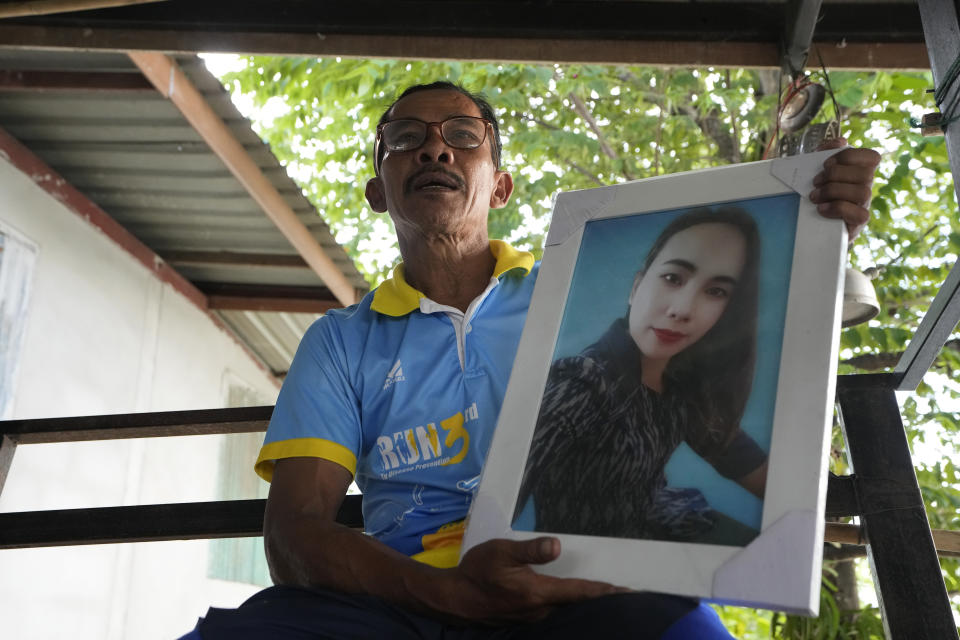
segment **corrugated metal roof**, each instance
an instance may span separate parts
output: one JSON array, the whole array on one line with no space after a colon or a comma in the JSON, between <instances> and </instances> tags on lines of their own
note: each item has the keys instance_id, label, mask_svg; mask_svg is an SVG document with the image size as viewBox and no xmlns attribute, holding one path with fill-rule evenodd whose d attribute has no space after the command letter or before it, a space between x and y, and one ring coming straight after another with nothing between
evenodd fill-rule
<instances>
[{"instance_id":1,"label":"corrugated metal roof","mask_svg":"<svg viewBox=\"0 0 960 640\"><path fill-rule=\"evenodd\" d=\"M159 255L171 257L170 262L186 279L197 282L269 285L324 286L323 280L297 258L296 251L173 104L155 90L63 89L0 91L0 125ZM181 56L178 64L329 256L359 291L369 287L345 251L336 243L323 219L232 103L222 86L197 57ZM301 335L316 315L268 312L224 311L220 315L275 373L285 372ZM17 50L0 50L0 71L109 73L142 78L134 64L124 54ZM266 260L261 264L184 258L184 251L197 255L266 254L289 260Z\"/></svg>"},{"instance_id":2,"label":"corrugated metal roof","mask_svg":"<svg viewBox=\"0 0 960 640\"><path fill-rule=\"evenodd\" d=\"M286 372L300 340L307 329L318 316L312 314L279 312L223 311L219 314L231 328L246 341L248 345L258 353L268 367L277 372Z\"/></svg>"}]
</instances>

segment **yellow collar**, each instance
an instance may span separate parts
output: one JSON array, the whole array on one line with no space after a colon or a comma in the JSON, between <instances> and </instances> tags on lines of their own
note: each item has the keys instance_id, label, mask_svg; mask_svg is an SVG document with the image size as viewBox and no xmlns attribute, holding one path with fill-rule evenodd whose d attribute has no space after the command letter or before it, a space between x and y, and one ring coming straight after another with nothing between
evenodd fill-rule
<instances>
[{"instance_id":1,"label":"yellow collar","mask_svg":"<svg viewBox=\"0 0 960 640\"><path fill-rule=\"evenodd\" d=\"M375 290L371 305L371 309L385 315L397 317L405 315L420 308L420 299L426 296L406 282L403 273L403 263L399 263L393 271L392 275ZM532 269L535 259L531 253L517 250L501 240L490 240L490 250L496 261L493 276L498 278L507 271L517 268L524 269L525 275Z\"/></svg>"}]
</instances>

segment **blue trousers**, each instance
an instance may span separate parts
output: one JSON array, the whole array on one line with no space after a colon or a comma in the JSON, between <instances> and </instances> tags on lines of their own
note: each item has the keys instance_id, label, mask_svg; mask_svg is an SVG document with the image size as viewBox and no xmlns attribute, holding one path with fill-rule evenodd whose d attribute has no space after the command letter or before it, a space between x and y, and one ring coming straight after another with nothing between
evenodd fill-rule
<instances>
[{"instance_id":1,"label":"blue trousers","mask_svg":"<svg viewBox=\"0 0 960 640\"><path fill-rule=\"evenodd\" d=\"M571 639L593 638L643 640L732 640L715 613L707 607L687 598L643 592L613 595L557 607L549 616L538 622L509 626L460 626L411 612L371 596L346 594L328 590L275 586L257 593L236 609L210 609L196 627L202 640L316 640L320 639L463 640L516 640L540 638Z\"/></svg>"}]
</instances>

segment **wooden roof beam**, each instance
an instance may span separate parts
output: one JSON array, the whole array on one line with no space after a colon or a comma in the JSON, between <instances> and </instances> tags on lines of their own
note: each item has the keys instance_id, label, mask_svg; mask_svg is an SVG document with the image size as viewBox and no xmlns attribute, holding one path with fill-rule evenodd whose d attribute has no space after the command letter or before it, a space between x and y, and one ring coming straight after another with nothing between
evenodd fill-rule
<instances>
[{"instance_id":1,"label":"wooden roof beam","mask_svg":"<svg viewBox=\"0 0 960 640\"><path fill-rule=\"evenodd\" d=\"M298 252L334 294L343 306L351 305L358 300L357 291L346 276L336 265L238 141L229 128L210 106L202 95L171 58L161 53L132 51L127 54L161 94L171 100L193 127L228 168Z\"/></svg>"},{"instance_id":2,"label":"wooden roof beam","mask_svg":"<svg viewBox=\"0 0 960 640\"><path fill-rule=\"evenodd\" d=\"M660 66L705 66L739 68L775 68L779 67L778 46L772 42L729 41L713 42L666 40L628 40L378 35L325 34L319 39L316 34L257 32L133 30L0 24L0 47L81 50L161 50L171 53L194 53L198 51L268 55L298 55L370 58L538 63L628 64ZM926 48L922 42L858 42L826 38L817 44L829 69L876 69L927 70L929 66Z\"/></svg>"},{"instance_id":3,"label":"wooden roof beam","mask_svg":"<svg viewBox=\"0 0 960 640\"><path fill-rule=\"evenodd\" d=\"M342 306L326 287L283 285L266 285L229 283L195 282L196 286L207 296L209 308L219 310L244 311L261 311L323 314L332 309Z\"/></svg>"},{"instance_id":4,"label":"wooden roof beam","mask_svg":"<svg viewBox=\"0 0 960 640\"><path fill-rule=\"evenodd\" d=\"M55 91L92 91L153 92L156 88L139 72L90 72L56 71L0 70L0 91L27 91L32 92Z\"/></svg>"},{"instance_id":5,"label":"wooden roof beam","mask_svg":"<svg viewBox=\"0 0 960 640\"><path fill-rule=\"evenodd\" d=\"M167 0L31 0L29 1L13 1L0 4L0 19L83 11L162 2Z\"/></svg>"},{"instance_id":6,"label":"wooden roof beam","mask_svg":"<svg viewBox=\"0 0 960 640\"><path fill-rule=\"evenodd\" d=\"M293 268L308 269L310 265L299 255L289 254L250 253L227 251L206 251L172 250L162 252L161 257L169 263L178 266L208 266Z\"/></svg>"},{"instance_id":7,"label":"wooden roof beam","mask_svg":"<svg viewBox=\"0 0 960 640\"><path fill-rule=\"evenodd\" d=\"M812 26L808 17L794 37L786 35L785 26L798 27L801 21L786 12L787 2L746 0L698 2L564 0L550 3L550 11L543 11L542 3L505 0L403 0L357 0L325 3L282 0L270 3L254 0L170 0L164 3L96 12L27 18L0 24L0 46L184 52L208 51L262 54L475 60L512 62L573 63L779 68L785 44L807 42ZM830 69L928 69L920 17L914 2L826 0L819 11L805 11L821 0L792 0L790 7L804 9L804 16L815 16L817 42Z\"/></svg>"},{"instance_id":8,"label":"wooden roof beam","mask_svg":"<svg viewBox=\"0 0 960 640\"><path fill-rule=\"evenodd\" d=\"M787 3L783 0L730 0L711 2L628 0L562 0L549 3L550 11L545 11L543 2L517 2L513 0L352 0L348 2L307 2L303 0L277 0L267 3L260 0L172 0L159 4L102 11L18 19L16 23L33 26L79 28L95 32L103 30L126 31L135 39L143 31L160 30L172 35L205 30L223 35L264 33L281 42L289 36L302 35L317 40L339 35L393 36L403 34L418 38L430 37L636 41L763 42L780 45ZM881 0L827 0L816 28L820 37L828 41L869 42L924 42L916 2ZM135 45L131 49L146 50L145 46Z\"/></svg>"}]
</instances>

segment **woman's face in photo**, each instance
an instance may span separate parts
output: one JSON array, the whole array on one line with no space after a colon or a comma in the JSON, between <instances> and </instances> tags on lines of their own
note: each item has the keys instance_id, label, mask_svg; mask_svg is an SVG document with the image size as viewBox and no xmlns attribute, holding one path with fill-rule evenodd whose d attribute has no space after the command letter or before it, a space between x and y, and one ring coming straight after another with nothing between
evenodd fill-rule
<instances>
[{"instance_id":1,"label":"woman's face in photo","mask_svg":"<svg viewBox=\"0 0 960 640\"><path fill-rule=\"evenodd\" d=\"M629 331L645 359L664 362L695 343L709 331L722 315L742 273L745 261L746 243L741 233L733 226L723 223L705 223L686 228L669 238L646 272L635 284L630 300Z\"/></svg>"}]
</instances>

